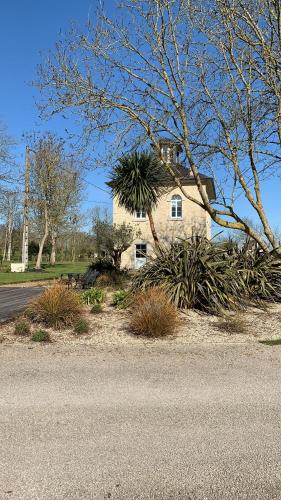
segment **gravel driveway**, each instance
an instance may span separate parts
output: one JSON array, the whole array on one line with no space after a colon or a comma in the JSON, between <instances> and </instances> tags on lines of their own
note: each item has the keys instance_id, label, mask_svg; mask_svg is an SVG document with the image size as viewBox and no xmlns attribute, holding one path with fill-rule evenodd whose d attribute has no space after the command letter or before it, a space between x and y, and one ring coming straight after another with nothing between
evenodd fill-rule
<instances>
[{"instance_id":1,"label":"gravel driveway","mask_svg":"<svg viewBox=\"0 0 281 500\"><path fill-rule=\"evenodd\" d=\"M0 459L0 498L28 500L79 499L209 499L281 499L281 429L280 418L281 396L281 347L266 347L258 344L228 345L190 345L175 349L161 345L161 341L144 348L95 349L84 346L55 346L1 345L0 374L0 426L1 436Z\"/></svg>"}]
</instances>

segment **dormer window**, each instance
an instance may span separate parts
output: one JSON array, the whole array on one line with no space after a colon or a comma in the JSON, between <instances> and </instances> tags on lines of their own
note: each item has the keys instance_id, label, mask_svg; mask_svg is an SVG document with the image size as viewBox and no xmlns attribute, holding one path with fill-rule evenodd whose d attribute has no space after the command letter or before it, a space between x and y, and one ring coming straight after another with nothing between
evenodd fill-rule
<instances>
[{"instance_id":1,"label":"dormer window","mask_svg":"<svg viewBox=\"0 0 281 500\"><path fill-rule=\"evenodd\" d=\"M161 152L162 159L168 164L176 164L178 163L179 155L182 149L180 144L177 142L167 139L160 139L159 144Z\"/></svg>"},{"instance_id":2,"label":"dormer window","mask_svg":"<svg viewBox=\"0 0 281 500\"><path fill-rule=\"evenodd\" d=\"M177 153L175 145L171 144L163 144L161 147L161 153L164 160L167 164L177 163Z\"/></svg>"},{"instance_id":3,"label":"dormer window","mask_svg":"<svg viewBox=\"0 0 281 500\"><path fill-rule=\"evenodd\" d=\"M182 199L180 195L173 195L171 199L171 218L174 219L181 219L182 217Z\"/></svg>"},{"instance_id":4,"label":"dormer window","mask_svg":"<svg viewBox=\"0 0 281 500\"><path fill-rule=\"evenodd\" d=\"M141 220L146 220L146 211L142 210L139 210L135 212L135 215L136 219Z\"/></svg>"}]
</instances>

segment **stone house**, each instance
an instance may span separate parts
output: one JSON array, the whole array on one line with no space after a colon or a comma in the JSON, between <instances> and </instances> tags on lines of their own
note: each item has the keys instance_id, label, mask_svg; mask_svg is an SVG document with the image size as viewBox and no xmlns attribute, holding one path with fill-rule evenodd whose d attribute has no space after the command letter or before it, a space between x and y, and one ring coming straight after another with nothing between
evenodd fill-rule
<instances>
[{"instance_id":1,"label":"stone house","mask_svg":"<svg viewBox=\"0 0 281 500\"><path fill-rule=\"evenodd\" d=\"M159 199L159 201L152 213L158 237L161 243L167 243L179 238L185 238L195 235L202 235L208 238L211 238L211 219L208 213L199 206L185 198L180 189L175 185L174 181L166 172L160 185L163 185L163 192ZM147 214L141 211L132 215L119 205L117 199L113 198L113 223L120 224L125 223L130 224L136 228L136 233L137 237L127 251L122 254L121 267L130 269L139 268L144 264L148 256L153 250L154 242L152 236ZM200 200L200 196L193 177L189 170L179 162L179 157L181 150L181 145L167 139L159 141L163 157L167 163L172 164L186 191L194 198ZM213 179L200 173L202 183L210 200L216 199L215 190Z\"/></svg>"}]
</instances>

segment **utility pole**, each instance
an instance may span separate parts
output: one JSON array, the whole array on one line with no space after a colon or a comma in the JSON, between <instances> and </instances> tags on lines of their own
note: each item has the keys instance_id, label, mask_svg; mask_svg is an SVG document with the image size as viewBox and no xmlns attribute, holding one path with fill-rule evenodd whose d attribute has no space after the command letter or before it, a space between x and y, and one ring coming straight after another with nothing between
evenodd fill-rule
<instances>
[{"instance_id":1,"label":"utility pole","mask_svg":"<svg viewBox=\"0 0 281 500\"><path fill-rule=\"evenodd\" d=\"M23 226L22 252L22 263L24 264L25 270L28 268L28 254L29 232L29 190L30 168L30 153L29 148L30 147L26 146L25 161L25 186L24 203Z\"/></svg>"}]
</instances>

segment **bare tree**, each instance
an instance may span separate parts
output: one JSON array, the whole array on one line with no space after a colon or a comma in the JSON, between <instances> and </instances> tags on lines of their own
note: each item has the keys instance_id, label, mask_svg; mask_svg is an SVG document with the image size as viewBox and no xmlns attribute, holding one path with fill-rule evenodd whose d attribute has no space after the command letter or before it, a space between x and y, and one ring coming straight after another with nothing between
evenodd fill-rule
<instances>
[{"instance_id":1,"label":"bare tree","mask_svg":"<svg viewBox=\"0 0 281 500\"><path fill-rule=\"evenodd\" d=\"M15 142L7 133L6 128L3 123L0 122L0 185L3 189L7 189L7 183L13 180L11 176L12 170L14 166L14 161L11 150L15 143Z\"/></svg>"},{"instance_id":2,"label":"bare tree","mask_svg":"<svg viewBox=\"0 0 281 500\"><path fill-rule=\"evenodd\" d=\"M2 217L4 223L5 229L5 237L3 253L3 261L6 260L9 262L11 261L12 247L12 240L14 228L17 216L19 215L19 197L17 193L12 191L2 191L0 199L0 206Z\"/></svg>"},{"instance_id":3,"label":"bare tree","mask_svg":"<svg viewBox=\"0 0 281 500\"><path fill-rule=\"evenodd\" d=\"M271 249L277 252L279 244L275 237L265 212L262 194L262 181L266 175L276 175L281 159L280 145L281 135L281 88L280 81L281 35L280 6L278 0L130 0L120 2L117 16L99 10L94 24L89 24L87 32L73 31L57 44L56 52L40 69L40 85L45 97L41 110L48 114L70 109L78 113L87 125L86 132L98 138L116 137L116 150L129 150L146 141L152 143L160 155L158 140L163 133L183 145L186 160L199 192L201 199L194 199L182 185L171 165L163 164L187 198L207 211L213 220L222 227L243 231L257 242L264 251ZM259 234L239 212L239 199L243 195L263 226L263 235ZM199 174L200 167L211 170L217 183L218 196L216 201L209 200Z\"/></svg>"},{"instance_id":4,"label":"bare tree","mask_svg":"<svg viewBox=\"0 0 281 500\"><path fill-rule=\"evenodd\" d=\"M56 248L56 240L61 226L64 222L68 212L77 202L78 178L78 174L66 160L63 148L64 144L62 140L58 138L53 134L47 133L36 142L34 143L33 148L35 154L32 161L31 172L31 181L32 203L35 215L42 233L36 264L36 269L41 269L43 250L47 239L50 235L52 248L51 253L51 263L55 264Z\"/></svg>"}]
</instances>

